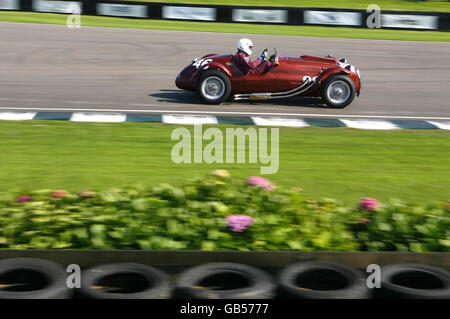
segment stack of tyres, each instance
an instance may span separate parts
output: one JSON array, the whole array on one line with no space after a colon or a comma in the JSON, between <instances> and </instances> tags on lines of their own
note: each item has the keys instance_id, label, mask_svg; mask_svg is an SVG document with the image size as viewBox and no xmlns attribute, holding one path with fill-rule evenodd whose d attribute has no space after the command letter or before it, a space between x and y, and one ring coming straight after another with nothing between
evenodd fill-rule
<instances>
[{"instance_id":1,"label":"stack of tyres","mask_svg":"<svg viewBox=\"0 0 450 319\"><path fill-rule=\"evenodd\" d=\"M411 264L401 264L389 265L381 267L380 288L369 289L366 283L366 279L362 272L341 264L326 262L305 262L292 265L284 269L278 277L278 294L279 298L310 299L363 299L370 298L385 299L450 299L450 274L442 269L425 265Z\"/></svg>"},{"instance_id":2,"label":"stack of tyres","mask_svg":"<svg viewBox=\"0 0 450 319\"><path fill-rule=\"evenodd\" d=\"M0 299L58 299L73 298L114 299L164 299L168 298L187 299L268 299L272 298L293 299L356 299L379 298L421 298L446 299L450 298L450 274L442 269L425 265L409 264L388 265L381 267L381 288L369 289L366 283L366 276L363 272L341 264L319 261L296 263L283 268L275 279L264 271L253 266L224 262L204 264L187 269L176 275L173 282L165 272L150 266L133 263L121 263L101 265L85 269L81 273L81 288L71 290L67 285L68 274L61 265L45 260L30 258L15 258L0 260Z\"/></svg>"},{"instance_id":3,"label":"stack of tyres","mask_svg":"<svg viewBox=\"0 0 450 319\"><path fill-rule=\"evenodd\" d=\"M269 299L274 297L276 285L271 276L263 271L251 266L234 263L211 263L191 268L185 271L178 276L176 284L176 297L190 299Z\"/></svg>"},{"instance_id":4,"label":"stack of tyres","mask_svg":"<svg viewBox=\"0 0 450 319\"><path fill-rule=\"evenodd\" d=\"M365 278L361 272L344 265L330 262L306 262L294 264L285 268L280 274L278 280L278 294L280 298L295 299L364 299L371 298L371 290L367 287Z\"/></svg>"},{"instance_id":5,"label":"stack of tyres","mask_svg":"<svg viewBox=\"0 0 450 319\"><path fill-rule=\"evenodd\" d=\"M73 290L69 289L66 284L67 274L62 266L55 263L44 260L31 258L16 258L12 259L0 260L0 299L66 299L72 297Z\"/></svg>"},{"instance_id":6,"label":"stack of tyres","mask_svg":"<svg viewBox=\"0 0 450 319\"><path fill-rule=\"evenodd\" d=\"M80 298L109 299L168 299L171 295L171 288L169 276L160 270L149 266L132 263L117 263L115 264L107 264L86 269L82 273L81 287L79 291Z\"/></svg>"},{"instance_id":7,"label":"stack of tyres","mask_svg":"<svg viewBox=\"0 0 450 319\"><path fill-rule=\"evenodd\" d=\"M381 288L374 291L377 298L400 299L450 299L450 274L445 270L431 266L415 264L398 264L385 266L381 268Z\"/></svg>"}]
</instances>

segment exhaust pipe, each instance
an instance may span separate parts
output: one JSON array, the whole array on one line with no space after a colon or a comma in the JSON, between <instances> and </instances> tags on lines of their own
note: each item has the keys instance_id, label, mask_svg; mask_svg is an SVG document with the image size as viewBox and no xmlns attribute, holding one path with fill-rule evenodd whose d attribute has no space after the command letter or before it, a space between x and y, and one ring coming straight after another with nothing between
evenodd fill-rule
<instances>
[{"instance_id":1,"label":"exhaust pipe","mask_svg":"<svg viewBox=\"0 0 450 319\"><path fill-rule=\"evenodd\" d=\"M317 79L313 81L307 78L304 83L300 86L289 91L284 92L268 93L258 93L242 94L238 94L234 95L234 100L258 100L275 99L291 97L305 92L311 88L315 83L316 85Z\"/></svg>"}]
</instances>

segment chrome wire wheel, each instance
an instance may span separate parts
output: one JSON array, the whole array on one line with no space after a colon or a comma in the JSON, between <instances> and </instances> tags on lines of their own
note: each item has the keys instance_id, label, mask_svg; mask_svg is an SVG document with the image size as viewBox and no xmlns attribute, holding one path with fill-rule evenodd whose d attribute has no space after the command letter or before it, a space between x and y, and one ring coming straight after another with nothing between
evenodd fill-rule
<instances>
[{"instance_id":1,"label":"chrome wire wheel","mask_svg":"<svg viewBox=\"0 0 450 319\"><path fill-rule=\"evenodd\" d=\"M201 87L202 94L207 98L211 100L217 100L221 98L224 94L225 92L225 85L224 81L220 78L216 76L211 76L209 77L208 77L202 82Z\"/></svg>"},{"instance_id":2,"label":"chrome wire wheel","mask_svg":"<svg viewBox=\"0 0 450 319\"><path fill-rule=\"evenodd\" d=\"M328 86L326 93L330 101L335 104L340 104L346 102L349 98L351 94L351 89L349 85L349 84L342 80L338 80L333 82Z\"/></svg>"}]
</instances>

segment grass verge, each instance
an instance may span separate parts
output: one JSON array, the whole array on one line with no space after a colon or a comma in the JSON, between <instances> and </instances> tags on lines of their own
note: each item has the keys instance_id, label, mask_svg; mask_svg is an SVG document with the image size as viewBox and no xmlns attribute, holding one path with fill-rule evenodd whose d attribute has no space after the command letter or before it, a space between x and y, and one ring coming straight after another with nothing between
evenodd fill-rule
<instances>
[{"instance_id":1,"label":"grass verge","mask_svg":"<svg viewBox=\"0 0 450 319\"><path fill-rule=\"evenodd\" d=\"M129 184L139 184L152 185L166 182L176 184L189 177L206 174L213 169L222 168L229 170L233 176L241 178L260 174L260 164L174 164L171 159L171 149L176 142L171 140L171 133L176 126L153 123L84 123L47 121L17 122L1 121L0 126L0 194L16 189L30 190L44 188L77 191L89 188L101 189ZM450 179L448 175L450 152L450 132L431 130L373 131L342 128L311 128L280 128L280 167L278 173L266 176L276 184L303 188L306 198L330 197L353 203L360 198L368 196L383 200L397 198L414 203L450 200Z\"/></svg>"},{"instance_id":2,"label":"grass verge","mask_svg":"<svg viewBox=\"0 0 450 319\"><path fill-rule=\"evenodd\" d=\"M335 38L350 38L392 40L421 41L427 41L450 42L450 38L447 32L374 29L367 29L336 27L302 26L274 25L267 25L245 24L245 34L256 34L279 35L320 37ZM159 20L146 20L91 16L81 16L81 26L115 27L126 28L170 30L236 33L242 34L244 24L228 23L194 22ZM4 11L0 13L0 22L12 22L65 25L67 20L67 15L59 14L24 12L6 12Z\"/></svg>"}]
</instances>

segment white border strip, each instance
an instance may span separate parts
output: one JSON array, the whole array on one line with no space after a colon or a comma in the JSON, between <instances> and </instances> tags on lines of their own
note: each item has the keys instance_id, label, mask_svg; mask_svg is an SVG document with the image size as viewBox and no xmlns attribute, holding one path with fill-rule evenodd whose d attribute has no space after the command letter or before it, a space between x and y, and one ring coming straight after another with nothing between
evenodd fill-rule
<instances>
[{"instance_id":1,"label":"white border strip","mask_svg":"<svg viewBox=\"0 0 450 319\"><path fill-rule=\"evenodd\" d=\"M340 114L325 114L303 113L286 113L250 112L216 111L205 111L171 110L164 110L156 109L152 110L144 109L106 109L84 108L46 108L38 107L40 108L26 107L0 107L0 110L15 111L13 110L23 111L21 110L30 111L40 111L63 112L103 112L122 113L163 114L189 114L210 115L215 114L223 116L232 115L264 116L282 116L322 118L354 118L367 119L371 118L378 119L396 119L403 120L401 119L420 120L435 120L446 121L450 120L450 117L416 116L392 116L388 115ZM150 104L146 106L158 106Z\"/></svg>"},{"instance_id":2,"label":"white border strip","mask_svg":"<svg viewBox=\"0 0 450 319\"><path fill-rule=\"evenodd\" d=\"M214 116L200 116L178 115L162 115L162 122L168 124L218 124L218 119Z\"/></svg>"},{"instance_id":3,"label":"white border strip","mask_svg":"<svg viewBox=\"0 0 450 319\"><path fill-rule=\"evenodd\" d=\"M450 130L450 121L443 121L439 122L435 121L425 121L427 122L439 128L439 129L446 130Z\"/></svg>"},{"instance_id":4,"label":"white border strip","mask_svg":"<svg viewBox=\"0 0 450 319\"><path fill-rule=\"evenodd\" d=\"M371 120L363 120L365 119L358 120L338 119L342 122L348 127L352 128L361 129L383 130L401 129L400 128L400 127L389 121Z\"/></svg>"},{"instance_id":5,"label":"white border strip","mask_svg":"<svg viewBox=\"0 0 450 319\"><path fill-rule=\"evenodd\" d=\"M361 119L335 118L343 123L346 127L359 129L384 130L403 129L399 126L389 120L369 119L359 118ZM267 117L249 116L254 125L261 126L292 127L305 127L312 126L307 123L305 118L283 117ZM218 124L218 120L216 116L207 115L161 114L161 122L168 124ZM126 122L127 114L123 113L106 113L84 112L73 112L69 121L86 122ZM25 120L33 120L38 112L0 112L0 120L14 120L18 121ZM421 120L434 126L438 129L446 130L450 130L450 121L439 121Z\"/></svg>"},{"instance_id":6,"label":"white border strip","mask_svg":"<svg viewBox=\"0 0 450 319\"><path fill-rule=\"evenodd\" d=\"M126 114L112 114L90 113L86 113L76 112L71 115L70 121L85 122L125 122L126 120Z\"/></svg>"},{"instance_id":7,"label":"white border strip","mask_svg":"<svg viewBox=\"0 0 450 319\"><path fill-rule=\"evenodd\" d=\"M304 120L295 118L275 118L255 117L251 117L251 118L255 125L262 126L277 126L298 127L304 127L309 126Z\"/></svg>"},{"instance_id":8,"label":"white border strip","mask_svg":"<svg viewBox=\"0 0 450 319\"><path fill-rule=\"evenodd\" d=\"M0 120L32 120L37 113L38 112L0 112Z\"/></svg>"}]
</instances>

